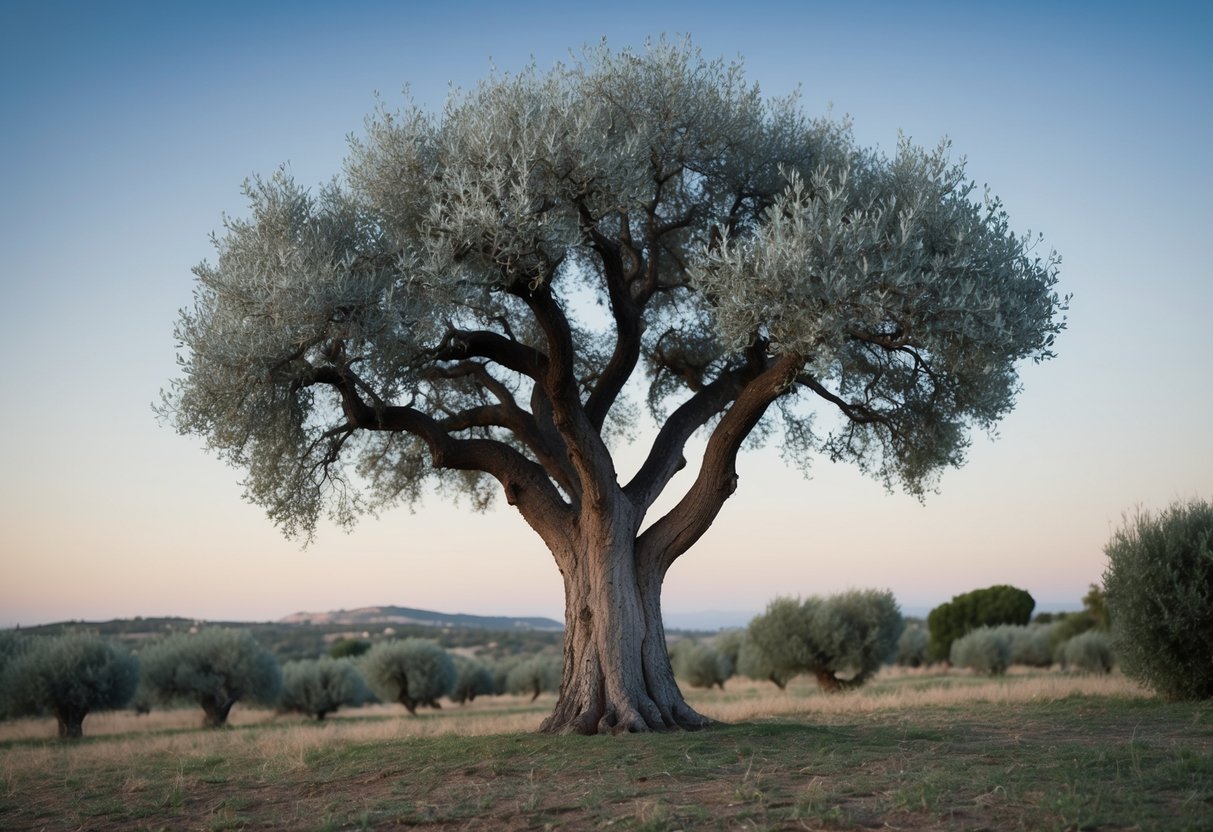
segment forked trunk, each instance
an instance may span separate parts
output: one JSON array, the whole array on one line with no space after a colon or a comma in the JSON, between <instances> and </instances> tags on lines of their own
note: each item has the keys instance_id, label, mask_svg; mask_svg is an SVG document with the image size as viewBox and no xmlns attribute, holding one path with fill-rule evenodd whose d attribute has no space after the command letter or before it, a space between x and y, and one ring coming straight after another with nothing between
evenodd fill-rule
<instances>
[{"instance_id":1,"label":"forked trunk","mask_svg":"<svg viewBox=\"0 0 1213 832\"><path fill-rule=\"evenodd\" d=\"M563 675L556 708L540 728L549 733L575 732L584 734L701 729L711 722L687 705L674 678L668 655L659 599L665 569L655 566L637 567L632 537L620 541L604 535L590 541L570 557L562 560L566 607Z\"/></svg>"}]
</instances>

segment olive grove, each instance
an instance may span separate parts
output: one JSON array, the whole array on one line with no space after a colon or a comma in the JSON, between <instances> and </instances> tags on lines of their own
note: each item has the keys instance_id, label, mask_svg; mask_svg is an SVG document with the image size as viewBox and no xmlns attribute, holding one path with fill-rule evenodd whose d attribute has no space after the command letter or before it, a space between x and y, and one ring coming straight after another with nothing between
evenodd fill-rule
<instances>
[{"instance_id":1,"label":"olive grove","mask_svg":"<svg viewBox=\"0 0 1213 832\"><path fill-rule=\"evenodd\" d=\"M1012 408L1019 388L1018 361L1048 359L1067 303L1056 291L1057 257L1013 231L1000 200L978 191L944 144L928 150L902 138L892 156L858 146L848 122L806 118L795 99L765 99L737 65L704 59L689 43L662 40L637 51L589 49L565 66L490 77L434 113L417 106L372 114L335 182L310 192L282 172L246 183L251 214L225 220L214 261L198 265L194 305L178 321L182 371L165 394L161 415L246 473L246 493L288 534L309 538L324 515L339 523L435 492L469 494L479 507L499 492L544 541L563 577L566 609L563 675L558 700L544 730L589 732L699 728L709 723L682 699L667 654L659 594L668 569L705 534L737 486L737 454L758 439L783 442L789 459L806 464L816 455L852 463L893 487L921 496L944 468L963 463L970 429L989 429ZM646 443L636 471L617 471L612 449L626 440ZM697 433L707 440L702 456L688 461L688 444Z\"/></svg>"}]
</instances>

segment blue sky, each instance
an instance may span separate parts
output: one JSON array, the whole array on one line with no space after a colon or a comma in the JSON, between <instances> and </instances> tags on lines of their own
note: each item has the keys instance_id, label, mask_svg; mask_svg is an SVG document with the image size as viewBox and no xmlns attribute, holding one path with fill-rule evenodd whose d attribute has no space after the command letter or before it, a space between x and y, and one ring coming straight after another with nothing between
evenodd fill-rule
<instances>
[{"instance_id":1,"label":"blue sky","mask_svg":"<svg viewBox=\"0 0 1213 832\"><path fill-rule=\"evenodd\" d=\"M1062 289L1076 296L1056 362L1024 368L1021 401L993 443L977 435L967 467L947 474L925 506L822 459L809 482L783 466L774 448L743 459L740 488L711 533L670 572L666 611L757 613L774 595L828 593L851 587L888 587L907 609L925 609L969 589L1005 582L1029 589L1043 608L1074 604L1105 566L1101 548L1125 511L1194 496L1213 499L1213 367L1208 318L1213 302L1209 193L1213 193L1213 17L1207 4L747 3L479 4L342 3L32 3L0 2L0 310L0 347L7 358L0 418L0 625L169 613L211 619L273 619L293 611L393 603L452 611L561 616L560 576L532 532L505 508L481 518L438 502L364 521L352 535L328 528L304 551L240 498L239 475L154 420L150 406L175 370L172 328L178 309L191 303L192 266L212 253L208 239L225 214L242 214L241 180L286 164L300 182L320 184L339 172L347 141L380 96L391 107L406 84L417 101L438 110L451 85L469 87L494 65L509 72L532 59L542 68L605 36L613 47L638 46L648 36L688 32L708 56L743 57L748 75L772 95L800 89L805 112L851 114L862 143L892 148L899 129L930 146L947 134L975 180L1002 196L1017 229L1039 231L1062 255Z\"/></svg>"}]
</instances>

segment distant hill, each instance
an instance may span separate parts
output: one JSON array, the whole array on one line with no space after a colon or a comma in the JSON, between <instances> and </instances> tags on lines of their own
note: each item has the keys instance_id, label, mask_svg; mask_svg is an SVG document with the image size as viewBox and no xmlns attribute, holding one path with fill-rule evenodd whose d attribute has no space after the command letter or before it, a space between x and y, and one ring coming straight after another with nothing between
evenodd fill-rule
<instances>
[{"instance_id":1,"label":"distant hill","mask_svg":"<svg viewBox=\"0 0 1213 832\"><path fill-rule=\"evenodd\" d=\"M499 631L539 631L550 632L563 630L563 623L552 619L541 617L515 617L483 616L459 613L453 614L394 606L376 606L357 609L315 613L311 612L300 612L285 617L278 623L293 624L360 626L379 624L417 625L447 628L472 628Z\"/></svg>"}]
</instances>

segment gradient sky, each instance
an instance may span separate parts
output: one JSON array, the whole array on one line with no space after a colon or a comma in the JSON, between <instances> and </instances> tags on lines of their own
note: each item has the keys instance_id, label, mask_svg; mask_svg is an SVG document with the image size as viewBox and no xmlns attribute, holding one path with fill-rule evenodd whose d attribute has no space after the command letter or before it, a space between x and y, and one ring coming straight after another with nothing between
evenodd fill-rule
<instances>
[{"instance_id":1,"label":"gradient sky","mask_svg":"<svg viewBox=\"0 0 1213 832\"><path fill-rule=\"evenodd\" d=\"M562 586L553 561L530 529L506 505L483 516L438 501L364 520L351 535L326 526L310 549L286 539L241 494L240 475L155 420L150 407L176 370L172 330L178 309L191 303L192 266L213 254L207 235L246 209L238 188L245 177L287 164L299 182L317 185L339 172L349 134L358 132L378 93L393 106L405 84L420 103L439 109L451 85L467 87L495 67L549 66L586 42L638 47L647 36L688 32L708 56L743 57L748 75L772 95L800 88L805 112L851 114L862 143L892 149L899 129L928 146L949 135L973 178L1003 198L1017 231L1039 231L1062 255L1062 290L1075 295L1056 361L1024 367L1021 399L994 441L977 434L966 467L948 473L924 505L822 459L807 482L770 448L740 460L740 489L709 534L670 571L664 595L667 614L726 610L743 620L779 594L825 594L853 587L890 588L907 611L922 612L960 592L1003 582L1030 590L1042 610L1072 607L1104 570L1103 546L1126 510L1213 495L1213 256L1213 58L1213 16L1207 3L608 3L259 3L0 2L0 349L5 358L0 417L0 626L158 615L265 621L297 611L395 604L448 611L562 617Z\"/></svg>"}]
</instances>

